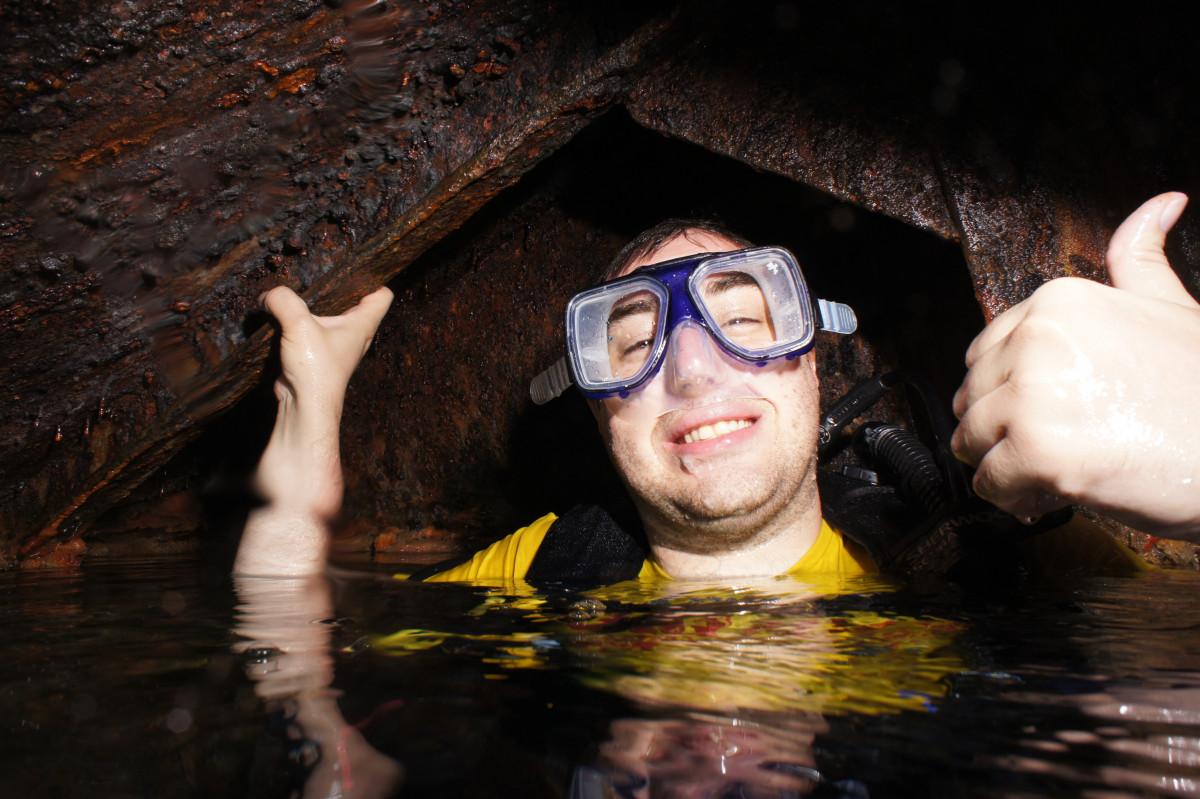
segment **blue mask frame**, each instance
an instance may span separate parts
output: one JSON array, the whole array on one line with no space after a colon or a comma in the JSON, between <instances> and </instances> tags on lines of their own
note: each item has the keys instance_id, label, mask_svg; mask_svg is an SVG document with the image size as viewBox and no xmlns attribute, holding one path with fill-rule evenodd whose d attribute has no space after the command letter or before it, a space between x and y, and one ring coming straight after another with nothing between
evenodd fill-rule
<instances>
[{"instance_id":1,"label":"blue mask frame","mask_svg":"<svg viewBox=\"0 0 1200 799\"><path fill-rule=\"evenodd\" d=\"M548 402L574 383L587 398L597 400L615 396L626 397L654 378L660 371L671 334L679 324L689 320L704 328L721 349L743 362L761 366L778 358L796 358L813 349L815 328L846 334L855 331L857 323L853 310L842 304L819 299L812 309L804 278L794 257L787 250L776 247L758 247L728 252L696 254L641 268L633 273L577 294L568 305L566 320L568 355L534 379L530 389L531 397L537 405ZM756 351L746 350L725 337L717 323L709 317L704 303L698 300L694 277L705 264L721 260L721 265L768 256L789 269L801 302L810 306L805 316L807 329L800 338ZM586 381L575 323L577 307L600 292L611 293L614 287L639 283L659 297L660 317L653 350L642 369L627 379L596 384Z\"/></svg>"}]
</instances>

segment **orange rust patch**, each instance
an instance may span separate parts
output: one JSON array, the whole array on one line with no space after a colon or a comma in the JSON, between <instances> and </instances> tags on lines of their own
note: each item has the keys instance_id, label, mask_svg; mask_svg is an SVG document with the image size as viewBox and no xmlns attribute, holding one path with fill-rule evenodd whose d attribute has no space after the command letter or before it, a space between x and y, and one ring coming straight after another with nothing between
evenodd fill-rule
<instances>
[{"instance_id":1,"label":"orange rust patch","mask_svg":"<svg viewBox=\"0 0 1200 799\"><path fill-rule=\"evenodd\" d=\"M257 60L252 63L252 67L272 77L279 75L279 69L261 60Z\"/></svg>"},{"instance_id":2,"label":"orange rust patch","mask_svg":"<svg viewBox=\"0 0 1200 799\"><path fill-rule=\"evenodd\" d=\"M400 532L398 528L394 527L390 527L378 534L374 540L374 547L376 551L388 551L396 548L401 541Z\"/></svg>"},{"instance_id":3,"label":"orange rust patch","mask_svg":"<svg viewBox=\"0 0 1200 799\"><path fill-rule=\"evenodd\" d=\"M498 62L492 61L477 63L472 69L474 73L498 77L507 73L509 67Z\"/></svg>"},{"instance_id":4,"label":"orange rust patch","mask_svg":"<svg viewBox=\"0 0 1200 799\"><path fill-rule=\"evenodd\" d=\"M21 561L20 565L21 569L40 569L73 567L78 566L82 557L87 552L87 546L81 538L73 538L67 541L56 542L45 549L35 552Z\"/></svg>"},{"instance_id":5,"label":"orange rust patch","mask_svg":"<svg viewBox=\"0 0 1200 799\"><path fill-rule=\"evenodd\" d=\"M281 92L286 92L292 94L297 94L307 89L315 78L316 74L315 68L309 67L299 70L283 78L275 88L268 92L268 97L273 99Z\"/></svg>"},{"instance_id":6,"label":"orange rust patch","mask_svg":"<svg viewBox=\"0 0 1200 799\"><path fill-rule=\"evenodd\" d=\"M304 24L301 28L301 32L307 32L325 21L327 14L324 10L321 10L304 23Z\"/></svg>"},{"instance_id":7,"label":"orange rust patch","mask_svg":"<svg viewBox=\"0 0 1200 799\"><path fill-rule=\"evenodd\" d=\"M224 95L216 101L215 105L220 108L227 109L243 103L247 102L249 98L244 92L234 91Z\"/></svg>"},{"instance_id":8,"label":"orange rust patch","mask_svg":"<svg viewBox=\"0 0 1200 799\"><path fill-rule=\"evenodd\" d=\"M74 166L81 166L107 153L115 157L126 147L144 145L149 141L150 136L147 134L142 136L114 139L99 146L85 151L79 158L74 161Z\"/></svg>"}]
</instances>

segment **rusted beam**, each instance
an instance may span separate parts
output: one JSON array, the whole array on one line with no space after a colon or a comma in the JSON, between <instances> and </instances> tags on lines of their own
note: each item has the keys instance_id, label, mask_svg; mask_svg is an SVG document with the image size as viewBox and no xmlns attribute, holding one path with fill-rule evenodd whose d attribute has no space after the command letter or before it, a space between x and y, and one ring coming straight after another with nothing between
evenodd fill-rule
<instances>
[{"instance_id":1,"label":"rusted beam","mask_svg":"<svg viewBox=\"0 0 1200 799\"><path fill-rule=\"evenodd\" d=\"M1168 189L1195 189L1200 172L1189 137L1197 117L1190 102L1197 77L1185 32L1161 17L1111 26L1095 20L1083 37L1075 14L1047 12L1034 24L1018 16L999 15L984 28L964 11L949 9L931 21L902 6L855 15L785 3L757 9L733 3L689 15L669 55L633 87L627 107L639 123L962 243L986 319L1030 295L1043 281L1066 274L1102 278L1105 241L1122 216L1151 194ZM1200 215L1189 214L1178 233L1176 267L1196 292L1200 290Z\"/></svg>"},{"instance_id":2,"label":"rusted beam","mask_svg":"<svg viewBox=\"0 0 1200 799\"><path fill-rule=\"evenodd\" d=\"M627 106L639 124L827 192L846 201L884 214L952 240L959 236L950 216L918 110L912 108L906 95L892 90L888 75L878 73L878 62L857 60L859 49L843 50L852 31L816 25L821 34L811 34L809 16L780 25L775 8L748 9L727 4L719 13L695 13L687 20L693 27L681 30L669 55L633 87ZM816 12L822 23L830 23L827 12Z\"/></svg>"},{"instance_id":3,"label":"rusted beam","mask_svg":"<svg viewBox=\"0 0 1200 799\"><path fill-rule=\"evenodd\" d=\"M278 282L301 289L322 312L337 312L369 287L385 281L567 139L624 92L624 76L664 29L652 8L613 12L562 9L547 1L410 4L391 10L334 9L312 1L265 6L232 1L199 9L178 2L131 10L124 6L62 12L6 11L0 26L16 44L2 67L7 86L19 86L4 102L0 261L11 265L0 278L0 382L7 394L0 432L0 560L33 551L47 541L69 535L115 502L254 385L268 353L269 329L255 312L257 294Z\"/></svg>"}]
</instances>

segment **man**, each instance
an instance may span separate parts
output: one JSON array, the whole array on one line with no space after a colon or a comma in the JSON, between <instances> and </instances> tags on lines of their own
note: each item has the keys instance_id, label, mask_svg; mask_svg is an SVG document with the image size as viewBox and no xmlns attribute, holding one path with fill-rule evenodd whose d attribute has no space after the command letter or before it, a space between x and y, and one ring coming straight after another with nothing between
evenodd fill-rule
<instances>
[{"instance_id":1,"label":"man","mask_svg":"<svg viewBox=\"0 0 1200 799\"><path fill-rule=\"evenodd\" d=\"M823 523L816 488L817 381L814 356L803 348L761 360L761 367L734 355L744 313L724 335L713 331L725 323L670 318L651 360L640 360L652 341L631 337L626 346L600 354L612 363L634 357L637 386L594 391L590 404L606 446L637 507L651 550L639 573L691 578L831 572L848 576L874 570L867 556ZM969 351L971 371L954 404L963 421L954 441L959 456L981 466L975 488L1004 508L1031 517L1068 502L1091 504L1178 534L1200 534L1200 494L1191 482L1200 441L1165 454L1150 450L1137 431L1162 432L1179 408L1113 395L1122 379L1147 386L1137 396L1153 398L1159 382L1178 395L1200 387L1200 369L1140 374L1149 359L1137 355L1113 370L1101 364L1106 339L1059 326L1061 341L1086 362L1109 396L1086 394L1098 385L1085 374L1073 382L1075 398L1105 417L1109 428L1059 435L1077 411L1061 399L1053 359L1045 380L1007 384L1005 379L1025 374L1017 364L1043 357L1037 343L1047 314L1029 312L1043 294L1060 292L1056 280L988 327ZM279 287L264 295L264 304L282 325L282 375L276 387L281 409L258 472L258 487L266 503L249 518L234 570L244 574L307 574L323 569L327 547L325 524L342 500L338 429L345 386L391 301L384 287L339 317L315 317L292 291ZM1108 259L1115 278L1160 286L1157 297L1130 302L1128 287L1105 289L1111 322L1136 328L1111 346L1169 347L1175 360L1200 359L1200 310L1181 287L1160 289L1175 278L1162 254L1163 238L1182 210L1181 194L1153 198L1126 221L1114 236ZM523 577L555 519L548 515L435 579ZM619 276L679 258L742 250L747 243L716 229L687 228L632 248L616 266ZM1138 474L1149 460L1178 484L1166 511L1158 509L1155 495L1130 496L1121 474ZM1099 474L1092 464L1072 467L1074 442L1087 439L1118 474ZM613 342L638 303L630 300L628 307L607 306L602 325ZM704 268L704 258L695 259L658 302L676 302L689 275ZM1173 339L1161 342L1136 326L1168 320ZM1073 483L1047 475L1043 460L1063 466ZM1008 393L1018 395L1025 417L1006 415ZM1011 434L1026 429L1033 418L1044 437ZM1124 438L1111 438L1113 423L1130 422ZM1168 314L1152 302L1174 305Z\"/></svg>"}]
</instances>

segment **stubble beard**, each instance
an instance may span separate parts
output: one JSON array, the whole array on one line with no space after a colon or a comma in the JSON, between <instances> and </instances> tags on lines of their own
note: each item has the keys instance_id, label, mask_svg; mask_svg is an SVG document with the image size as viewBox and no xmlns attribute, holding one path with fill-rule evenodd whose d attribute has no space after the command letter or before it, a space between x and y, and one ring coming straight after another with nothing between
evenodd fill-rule
<instances>
[{"instance_id":1,"label":"stubble beard","mask_svg":"<svg viewBox=\"0 0 1200 799\"><path fill-rule=\"evenodd\" d=\"M693 554L709 555L742 550L767 542L801 519L806 511L817 501L815 448L811 448L807 458L799 462L781 458L768 469L740 471L734 463L724 468L718 464L709 465L704 479L689 479L684 483L690 491L672 491L661 485L640 486L625 480L643 521L650 541L655 545Z\"/></svg>"}]
</instances>

